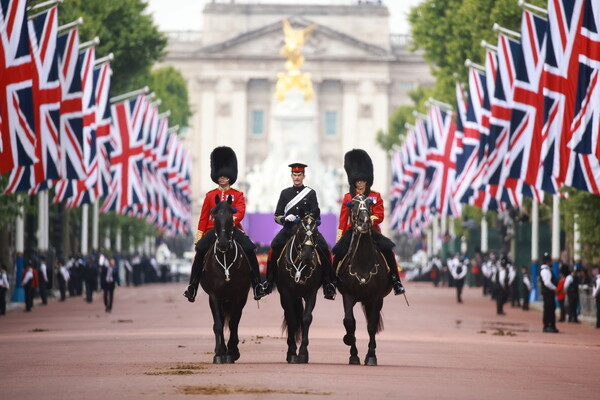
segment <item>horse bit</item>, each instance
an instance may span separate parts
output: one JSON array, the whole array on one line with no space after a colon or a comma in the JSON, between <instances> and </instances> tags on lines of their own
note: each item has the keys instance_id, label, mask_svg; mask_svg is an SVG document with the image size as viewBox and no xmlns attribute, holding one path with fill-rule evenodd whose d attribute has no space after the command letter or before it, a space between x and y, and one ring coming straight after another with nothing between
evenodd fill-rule
<instances>
[{"instance_id":1,"label":"horse bit","mask_svg":"<svg viewBox=\"0 0 600 400\"><path fill-rule=\"evenodd\" d=\"M292 252L294 248L295 236L293 236L288 255L288 259L290 264L294 267L295 271L294 280L297 284L300 280L302 271L304 270L307 264L302 265L302 260L297 266L296 263L301 253L301 249L302 245L304 245L315 247L312 237L313 233L309 226L305 225L303 221L301 221L301 227L305 230L306 234L306 239L303 244L299 246L297 251L298 253L294 260L292 260ZM310 218L309 223L313 220ZM311 274L306 279L310 278Z\"/></svg>"},{"instance_id":2,"label":"horse bit","mask_svg":"<svg viewBox=\"0 0 600 400\"><path fill-rule=\"evenodd\" d=\"M217 246L217 241L215 241L213 251L215 259L218 263L223 269L225 273L225 281L228 282L230 281L230 274L229 270L236 262L238 258L239 253L238 252L238 246L237 242L234 242L233 242L232 238L228 239L229 244L233 243L235 250L235 254L233 259L229 265L226 265L227 263L226 255L227 251L221 251ZM222 253L223 255L223 262L219 260L217 252Z\"/></svg>"}]
</instances>

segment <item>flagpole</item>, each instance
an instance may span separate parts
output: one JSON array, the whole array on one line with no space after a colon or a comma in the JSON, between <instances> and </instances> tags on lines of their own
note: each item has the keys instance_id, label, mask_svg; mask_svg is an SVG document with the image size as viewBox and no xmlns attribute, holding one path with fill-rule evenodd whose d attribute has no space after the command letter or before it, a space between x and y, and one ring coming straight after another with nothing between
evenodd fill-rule
<instances>
[{"instance_id":1,"label":"flagpole","mask_svg":"<svg viewBox=\"0 0 600 400\"><path fill-rule=\"evenodd\" d=\"M83 204L81 208L82 212L81 241L81 253L83 256L87 255L88 251L88 204Z\"/></svg>"},{"instance_id":2,"label":"flagpole","mask_svg":"<svg viewBox=\"0 0 600 400\"><path fill-rule=\"evenodd\" d=\"M423 120L427 120L427 115L421 113L415 110L412 113L413 116L417 118L419 118Z\"/></svg>"},{"instance_id":3,"label":"flagpole","mask_svg":"<svg viewBox=\"0 0 600 400\"><path fill-rule=\"evenodd\" d=\"M480 72L485 72L485 67L479 64L477 64L473 62L469 59L466 59L464 65L468 68L472 68L482 71Z\"/></svg>"},{"instance_id":4,"label":"flagpole","mask_svg":"<svg viewBox=\"0 0 600 400\"><path fill-rule=\"evenodd\" d=\"M551 254L553 262L553 272L557 278L559 274L560 248L560 209L559 211L560 199L558 194L553 195L552 220L552 232L551 234L552 252Z\"/></svg>"},{"instance_id":5,"label":"flagpole","mask_svg":"<svg viewBox=\"0 0 600 400\"><path fill-rule=\"evenodd\" d=\"M448 111L452 111L455 109L450 104L443 102L442 102L431 97L429 97L427 101L431 104L431 105L435 105ZM425 103L427 106L427 102Z\"/></svg>"},{"instance_id":6,"label":"flagpole","mask_svg":"<svg viewBox=\"0 0 600 400\"><path fill-rule=\"evenodd\" d=\"M531 271L532 291L530 295L530 299L534 301L538 300L537 280L538 272L539 248L539 204L533 199L531 214L532 214L531 241Z\"/></svg>"},{"instance_id":7,"label":"flagpole","mask_svg":"<svg viewBox=\"0 0 600 400\"><path fill-rule=\"evenodd\" d=\"M167 118L171 115L171 111L169 110L167 110L167 111L158 115L159 120L160 119Z\"/></svg>"},{"instance_id":8,"label":"flagpole","mask_svg":"<svg viewBox=\"0 0 600 400\"><path fill-rule=\"evenodd\" d=\"M148 86L145 86L144 88L136 90L117 96L110 98L110 102L114 104L115 103L134 97L143 94L148 94L150 90Z\"/></svg>"},{"instance_id":9,"label":"flagpole","mask_svg":"<svg viewBox=\"0 0 600 400\"><path fill-rule=\"evenodd\" d=\"M494 31L496 31L509 35L513 36L517 38L521 38L521 34L518 32L501 27L498 23L494 23L493 28Z\"/></svg>"},{"instance_id":10,"label":"flagpole","mask_svg":"<svg viewBox=\"0 0 600 400\"><path fill-rule=\"evenodd\" d=\"M99 251L99 206L98 201L93 203L92 210L92 251Z\"/></svg>"},{"instance_id":11,"label":"flagpole","mask_svg":"<svg viewBox=\"0 0 600 400\"><path fill-rule=\"evenodd\" d=\"M519 0L517 5L523 8L528 8L534 11L536 11L545 15L548 15L548 11L545 9L539 7L532 4L526 3L525 0Z\"/></svg>"},{"instance_id":12,"label":"flagpole","mask_svg":"<svg viewBox=\"0 0 600 400\"><path fill-rule=\"evenodd\" d=\"M498 47L491 44L484 40L483 39L480 43L481 46L490 50L497 53L498 49Z\"/></svg>"},{"instance_id":13,"label":"flagpole","mask_svg":"<svg viewBox=\"0 0 600 400\"><path fill-rule=\"evenodd\" d=\"M480 244L481 252L485 254L486 253L488 252L488 226L485 212L484 211L482 215L481 226L481 231Z\"/></svg>"},{"instance_id":14,"label":"flagpole","mask_svg":"<svg viewBox=\"0 0 600 400\"><path fill-rule=\"evenodd\" d=\"M19 210L18 214L16 218L15 240L16 260L15 289L12 294L11 301L16 302L24 302L24 291L21 285L21 281L23 272L24 264L24 216L23 198L19 195L17 199Z\"/></svg>"},{"instance_id":15,"label":"flagpole","mask_svg":"<svg viewBox=\"0 0 600 400\"><path fill-rule=\"evenodd\" d=\"M95 39L89 40L91 41L85 42L80 44L78 49L81 51L90 47L92 47L100 44L100 40L97 36L93 38Z\"/></svg>"},{"instance_id":16,"label":"flagpole","mask_svg":"<svg viewBox=\"0 0 600 400\"><path fill-rule=\"evenodd\" d=\"M49 7L64 2L64 0L51 0L44 2L27 8L27 11L31 11L40 9L45 7Z\"/></svg>"},{"instance_id":17,"label":"flagpole","mask_svg":"<svg viewBox=\"0 0 600 400\"><path fill-rule=\"evenodd\" d=\"M95 60L94 64L96 67L106 62L110 62L114 60L114 53L111 52L106 56Z\"/></svg>"},{"instance_id":18,"label":"flagpole","mask_svg":"<svg viewBox=\"0 0 600 400\"><path fill-rule=\"evenodd\" d=\"M80 17L79 18L72 22L64 25L58 26L57 31L59 33L66 30L70 30L70 29L78 26L83 24L83 19L84 18Z\"/></svg>"},{"instance_id":19,"label":"flagpole","mask_svg":"<svg viewBox=\"0 0 600 400\"><path fill-rule=\"evenodd\" d=\"M581 260L581 249L580 232L579 225L577 222L578 214L575 214L574 217L575 221L574 222L574 252L573 250L574 258L574 267L577 268L581 268L582 265Z\"/></svg>"},{"instance_id":20,"label":"flagpole","mask_svg":"<svg viewBox=\"0 0 600 400\"><path fill-rule=\"evenodd\" d=\"M179 129L179 125L175 125L175 126L168 128L167 132L170 133L177 133L177 132Z\"/></svg>"}]
</instances>

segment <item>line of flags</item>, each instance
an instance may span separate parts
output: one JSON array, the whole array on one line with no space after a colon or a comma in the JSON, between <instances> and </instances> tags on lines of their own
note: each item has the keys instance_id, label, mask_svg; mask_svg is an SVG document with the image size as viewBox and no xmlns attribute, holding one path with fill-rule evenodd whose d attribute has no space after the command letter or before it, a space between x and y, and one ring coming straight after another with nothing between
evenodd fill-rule
<instances>
[{"instance_id":1,"label":"line of flags","mask_svg":"<svg viewBox=\"0 0 600 400\"><path fill-rule=\"evenodd\" d=\"M56 6L34 15L28 15L26 0L0 0L0 174L10 174L5 193L27 192L31 195L54 188L54 202L65 201L69 208L104 200L100 212L110 211L146 219L167 235L189 232L191 216L190 155L168 125L168 115L158 115L158 104L144 93L111 105L110 98L111 71L109 60L96 58L94 42L80 43L76 25L62 33L58 25L58 10Z\"/></svg>"},{"instance_id":2,"label":"line of flags","mask_svg":"<svg viewBox=\"0 0 600 400\"><path fill-rule=\"evenodd\" d=\"M408 126L406 139L392 157L392 224L394 229L417 235L425 232L434 215L460 217L462 204L470 204L485 210L503 210L510 206L520 207L524 195L541 203L544 193L559 194L560 187L567 186L600 195L600 2L596 0L548 0L547 18L525 9L522 14L521 33L500 29L497 46L486 45L485 66L469 63L468 89L458 82L456 89L456 106L451 106L431 100L427 115L418 115L414 126Z\"/></svg>"}]
</instances>

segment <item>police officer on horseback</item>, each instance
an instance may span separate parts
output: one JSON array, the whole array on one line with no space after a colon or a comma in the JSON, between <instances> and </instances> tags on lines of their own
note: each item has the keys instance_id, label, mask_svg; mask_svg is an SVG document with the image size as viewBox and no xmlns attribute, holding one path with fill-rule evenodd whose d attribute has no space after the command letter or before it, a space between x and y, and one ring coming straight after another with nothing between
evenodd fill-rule
<instances>
[{"instance_id":1,"label":"police officer on horseback","mask_svg":"<svg viewBox=\"0 0 600 400\"><path fill-rule=\"evenodd\" d=\"M274 215L275 222L283 226L271 243L271 250L267 264L267 283L266 287L267 293L271 291L276 278L277 261L285 244L293 235L293 227L305 214L310 213L318 222L320 218L320 212L316 192L311 188L304 185L305 171L307 165L302 163L290 163L293 186L282 190L276 208ZM324 297L331 300L335 298L335 287L333 283L334 277L328 245L321 233L317 231L316 242L316 247L319 254L323 269L323 285Z\"/></svg>"},{"instance_id":2,"label":"police officer on horseback","mask_svg":"<svg viewBox=\"0 0 600 400\"><path fill-rule=\"evenodd\" d=\"M384 204L379 192L370 189L374 181L372 160L367 152L359 148L346 152L344 159L344 167L347 174L349 186L349 192L344 195L341 206L337 239L337 243L332 250L334 254L334 269L348 252L352 233L348 204L358 194L364 194L371 202L372 238L389 266L390 277L395 295L403 294L405 290L401 282L394 254L392 250L394 244L382 234L379 226L384 218Z\"/></svg>"},{"instance_id":3,"label":"police officer on horseback","mask_svg":"<svg viewBox=\"0 0 600 400\"><path fill-rule=\"evenodd\" d=\"M243 192L236 190L231 187L236 181L238 172L236 154L230 147L222 146L214 149L210 155L211 171L211 179L220 186L207 193L203 204L199 220L195 246L196 254L192 267L189 284L184 295L190 302L194 302L196 297L204 265L204 258L210 247L214 244L216 237L214 230L214 221L211 215L211 211L216 205L215 197L219 195L220 201L226 201L229 197L233 198L231 206L235 209L234 217L234 239L239 243L248 259L253 273L252 285L254 294L254 299L258 300L266 295L265 291L260 281L259 267L255 250L256 246L242 230L241 222L245 215L245 200Z\"/></svg>"}]
</instances>

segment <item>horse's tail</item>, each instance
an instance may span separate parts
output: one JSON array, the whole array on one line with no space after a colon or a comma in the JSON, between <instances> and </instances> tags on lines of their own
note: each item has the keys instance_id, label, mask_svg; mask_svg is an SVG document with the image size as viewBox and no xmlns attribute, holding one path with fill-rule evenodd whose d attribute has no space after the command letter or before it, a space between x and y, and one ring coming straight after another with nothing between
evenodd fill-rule
<instances>
[{"instance_id":1,"label":"horse's tail","mask_svg":"<svg viewBox=\"0 0 600 400\"><path fill-rule=\"evenodd\" d=\"M302 335L302 324L303 308L302 299L298 298L293 301L293 316L295 320L296 328L294 332L290 332L294 335L296 342L300 342ZM289 333L289 326L284 316L282 323L282 333Z\"/></svg>"},{"instance_id":2,"label":"horse's tail","mask_svg":"<svg viewBox=\"0 0 600 400\"><path fill-rule=\"evenodd\" d=\"M384 330L384 325L382 313L383 312L379 311L378 316L378 320L376 333L379 333ZM364 314L367 321L368 323L368 316L365 305L366 304L362 303L362 309Z\"/></svg>"}]
</instances>

